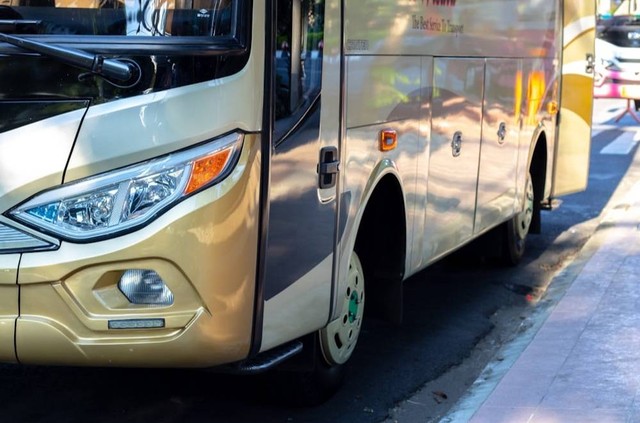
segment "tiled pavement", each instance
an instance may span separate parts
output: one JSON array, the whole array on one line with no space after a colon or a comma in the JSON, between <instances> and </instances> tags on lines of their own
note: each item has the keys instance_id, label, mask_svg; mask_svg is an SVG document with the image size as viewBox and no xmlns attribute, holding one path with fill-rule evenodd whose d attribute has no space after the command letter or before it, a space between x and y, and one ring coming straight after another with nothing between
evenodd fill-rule
<instances>
[{"instance_id":1,"label":"tiled pavement","mask_svg":"<svg viewBox=\"0 0 640 423\"><path fill-rule=\"evenodd\" d=\"M569 423L573 422L624 423L640 422L640 182L637 182L607 215L589 242L594 252L564 296L553 310L533 339L482 404L463 420L450 416L442 421L469 421L473 423Z\"/></svg>"}]
</instances>

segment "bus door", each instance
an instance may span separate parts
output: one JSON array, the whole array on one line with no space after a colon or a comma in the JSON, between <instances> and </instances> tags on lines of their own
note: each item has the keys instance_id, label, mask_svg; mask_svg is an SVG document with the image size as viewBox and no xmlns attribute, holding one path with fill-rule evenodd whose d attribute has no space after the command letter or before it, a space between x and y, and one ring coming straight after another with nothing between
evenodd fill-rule
<instances>
[{"instance_id":1,"label":"bus door","mask_svg":"<svg viewBox=\"0 0 640 423\"><path fill-rule=\"evenodd\" d=\"M271 156L269 210L265 276L262 351L293 338L312 332L327 323L331 301L333 258L336 222L336 184L338 176L338 126L339 93L331 94L332 86L320 91L323 72L324 44L324 3L311 0L276 0L277 19L275 39L274 112L275 117ZM332 60L328 60L326 66L335 66ZM321 125L321 120L332 124ZM338 74L338 69L332 69L333 73Z\"/></svg>"},{"instance_id":2,"label":"bus door","mask_svg":"<svg viewBox=\"0 0 640 423\"><path fill-rule=\"evenodd\" d=\"M586 188L588 177L593 99L593 90L595 26L595 3L578 0L564 0L562 70L561 93L559 123L557 134L552 197L581 191Z\"/></svg>"}]
</instances>

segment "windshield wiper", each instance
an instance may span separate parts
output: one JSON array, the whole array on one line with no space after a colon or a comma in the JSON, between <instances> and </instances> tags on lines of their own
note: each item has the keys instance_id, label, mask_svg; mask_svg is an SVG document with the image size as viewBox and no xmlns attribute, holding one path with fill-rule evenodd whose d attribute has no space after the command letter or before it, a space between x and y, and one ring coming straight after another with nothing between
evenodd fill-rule
<instances>
[{"instance_id":1,"label":"windshield wiper","mask_svg":"<svg viewBox=\"0 0 640 423\"><path fill-rule=\"evenodd\" d=\"M108 80L115 80L124 83L130 82L135 78L139 78L140 70L136 63L132 61L126 61L106 58L101 55L88 53L81 50L51 45L10 35L0 32L0 40L25 50L36 52L60 61L67 64L90 72L93 74L101 76Z\"/></svg>"}]
</instances>

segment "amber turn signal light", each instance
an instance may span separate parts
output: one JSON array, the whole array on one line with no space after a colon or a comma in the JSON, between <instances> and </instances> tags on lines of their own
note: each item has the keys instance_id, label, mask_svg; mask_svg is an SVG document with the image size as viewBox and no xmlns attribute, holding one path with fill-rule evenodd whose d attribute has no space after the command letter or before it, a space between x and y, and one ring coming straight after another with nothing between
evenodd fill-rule
<instances>
[{"instance_id":1,"label":"amber turn signal light","mask_svg":"<svg viewBox=\"0 0 640 423\"><path fill-rule=\"evenodd\" d=\"M397 147L397 131L390 129L385 129L380 132L379 141L379 147L380 151L391 151Z\"/></svg>"},{"instance_id":2,"label":"amber turn signal light","mask_svg":"<svg viewBox=\"0 0 640 423\"><path fill-rule=\"evenodd\" d=\"M220 175L227 165L231 152L232 148L227 148L197 160L193 163L191 175L188 183L183 193L188 194L206 185L214 180Z\"/></svg>"}]
</instances>

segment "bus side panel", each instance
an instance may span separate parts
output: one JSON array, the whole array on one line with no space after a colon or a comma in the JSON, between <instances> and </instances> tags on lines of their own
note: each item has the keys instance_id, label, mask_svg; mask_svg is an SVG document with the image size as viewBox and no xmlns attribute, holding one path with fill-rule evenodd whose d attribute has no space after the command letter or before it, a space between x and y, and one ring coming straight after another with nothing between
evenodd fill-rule
<instances>
[{"instance_id":1,"label":"bus side panel","mask_svg":"<svg viewBox=\"0 0 640 423\"><path fill-rule=\"evenodd\" d=\"M514 212L514 201L516 189L516 176L520 119L519 112L522 90L521 61L510 59L488 59L485 78L485 107L483 120L480 167L479 172L477 209L474 232L479 233L509 218Z\"/></svg>"},{"instance_id":2,"label":"bus side panel","mask_svg":"<svg viewBox=\"0 0 640 423\"><path fill-rule=\"evenodd\" d=\"M539 49L540 40L550 40L555 30L556 1L471 0L443 2L421 1L394 2L391 6L388 1L377 0L346 7L346 35L345 40L347 52L367 54L474 57L493 57L516 58L533 54Z\"/></svg>"},{"instance_id":3,"label":"bus side panel","mask_svg":"<svg viewBox=\"0 0 640 423\"><path fill-rule=\"evenodd\" d=\"M425 229L425 250L427 261L430 261L454 249L470 239L473 233L480 148L482 113L482 104L485 61L480 59L435 58L434 63L434 85L432 97L432 133L428 182L428 194Z\"/></svg>"},{"instance_id":4,"label":"bus side panel","mask_svg":"<svg viewBox=\"0 0 640 423\"><path fill-rule=\"evenodd\" d=\"M593 107L593 70L595 30L595 7L593 2L585 2L581 0L564 0L562 74L560 120L556 148L552 196L557 196L585 190L587 184L590 149L592 109Z\"/></svg>"},{"instance_id":5,"label":"bus side panel","mask_svg":"<svg viewBox=\"0 0 640 423\"><path fill-rule=\"evenodd\" d=\"M418 150L416 184L416 223L413 228L411 259L411 266L406 269L405 276L409 276L425 267L423 250L425 242L424 238L425 228L425 216L427 204L427 197L430 150L431 130L432 108L434 57L422 57L422 85L421 89L423 94L420 109L420 125L423 141Z\"/></svg>"},{"instance_id":6,"label":"bus side panel","mask_svg":"<svg viewBox=\"0 0 640 423\"><path fill-rule=\"evenodd\" d=\"M418 189L416 185L418 158L426 153L427 144L421 119L424 115L423 104L424 99L422 58L416 57L381 56L347 56L347 103L346 107L347 137L344 147L343 172L343 198L350 199L346 209L347 219L344 235L340 245L341 257L340 268L344 269L348 264L350 250L354 245L358 229L357 224L363 213L368 199L376 187L376 183L385 175L392 174L400 182L405 201L403 205L393 204L388 207L403 206L406 214L407 233L406 260L410 260L413 242L412 233L421 233L422 219L421 211L425 201L424 188ZM381 152L379 139L382 130L396 130L398 138L396 149ZM412 229L419 228L419 232ZM412 267L407 263L405 267Z\"/></svg>"}]
</instances>

